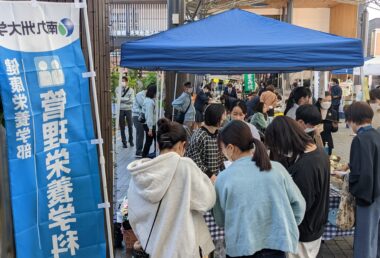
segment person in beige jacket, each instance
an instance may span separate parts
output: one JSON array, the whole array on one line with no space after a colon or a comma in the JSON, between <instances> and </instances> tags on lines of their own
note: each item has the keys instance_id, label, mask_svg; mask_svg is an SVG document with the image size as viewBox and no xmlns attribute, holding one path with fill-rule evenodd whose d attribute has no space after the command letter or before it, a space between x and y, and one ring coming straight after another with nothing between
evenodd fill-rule
<instances>
[{"instance_id":1,"label":"person in beige jacket","mask_svg":"<svg viewBox=\"0 0 380 258\"><path fill-rule=\"evenodd\" d=\"M275 90L273 85L270 85L266 87L266 91L261 94L260 98L260 102L263 102L265 107L267 110L267 114L272 117L274 116L274 109L276 108L277 104L277 96L274 92L274 90Z\"/></svg>"},{"instance_id":2,"label":"person in beige jacket","mask_svg":"<svg viewBox=\"0 0 380 258\"><path fill-rule=\"evenodd\" d=\"M134 232L141 243L142 248L153 258L189 258L206 256L215 249L208 229L202 214L214 207L216 196L214 187L211 181L196 165L191 159L183 157L187 137L185 129L179 124L162 118L158 123L158 130L157 135L160 154L156 159L144 159L133 162L128 167L132 177L130 183L128 194L129 209L128 214L130 223ZM151 228L152 232L148 244L147 242ZM155 215L157 214L157 218L153 226ZM160 201L162 202L158 210Z\"/></svg>"}]
</instances>

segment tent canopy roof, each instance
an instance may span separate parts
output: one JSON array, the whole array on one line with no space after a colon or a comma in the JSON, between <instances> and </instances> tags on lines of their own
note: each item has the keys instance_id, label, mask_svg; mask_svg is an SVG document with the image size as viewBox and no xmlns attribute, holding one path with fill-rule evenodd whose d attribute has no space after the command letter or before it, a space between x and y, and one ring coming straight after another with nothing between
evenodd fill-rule
<instances>
[{"instance_id":1,"label":"tent canopy roof","mask_svg":"<svg viewBox=\"0 0 380 258\"><path fill-rule=\"evenodd\" d=\"M361 66L363 64L362 45L361 40L341 37L300 27L238 9L233 9L228 11L139 40L122 44L121 66L138 69L151 70L163 70L204 74L208 73L217 74L240 74L250 72L292 72L306 70L329 70Z\"/></svg>"}]
</instances>

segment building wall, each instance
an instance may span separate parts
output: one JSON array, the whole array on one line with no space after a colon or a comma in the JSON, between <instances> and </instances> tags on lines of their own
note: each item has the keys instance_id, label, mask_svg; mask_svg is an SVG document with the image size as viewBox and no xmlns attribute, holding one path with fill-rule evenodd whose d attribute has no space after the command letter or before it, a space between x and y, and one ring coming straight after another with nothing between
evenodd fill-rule
<instances>
[{"instance_id":1,"label":"building wall","mask_svg":"<svg viewBox=\"0 0 380 258\"><path fill-rule=\"evenodd\" d=\"M330 30L330 8L294 8L293 15L293 24L304 27L320 31L327 32L327 34Z\"/></svg>"},{"instance_id":2,"label":"building wall","mask_svg":"<svg viewBox=\"0 0 380 258\"><path fill-rule=\"evenodd\" d=\"M357 23L358 25L357 18L358 8L356 5L344 4L340 4L331 8L330 25L330 33L338 35L347 37L356 38L357 36Z\"/></svg>"},{"instance_id":3,"label":"building wall","mask_svg":"<svg viewBox=\"0 0 380 258\"><path fill-rule=\"evenodd\" d=\"M369 23L368 44L368 51L369 55L373 55L375 46L374 47L375 39L374 37L373 39L373 33L376 29L380 29L380 18L376 18L369 21ZM380 39L377 39L376 42L378 46L377 47L378 51L380 51ZM377 33L379 33L378 31Z\"/></svg>"}]
</instances>

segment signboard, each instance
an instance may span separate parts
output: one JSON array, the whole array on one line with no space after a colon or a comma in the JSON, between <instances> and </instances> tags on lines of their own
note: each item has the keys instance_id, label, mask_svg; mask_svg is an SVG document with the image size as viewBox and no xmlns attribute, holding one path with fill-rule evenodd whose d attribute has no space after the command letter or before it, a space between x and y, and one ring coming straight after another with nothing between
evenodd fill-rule
<instances>
[{"instance_id":1,"label":"signboard","mask_svg":"<svg viewBox=\"0 0 380 258\"><path fill-rule=\"evenodd\" d=\"M245 74L244 77L244 92L252 92L254 91L256 87L255 82L255 75L253 74Z\"/></svg>"},{"instance_id":2,"label":"signboard","mask_svg":"<svg viewBox=\"0 0 380 258\"><path fill-rule=\"evenodd\" d=\"M12 208L17 257L23 258L62 257L79 257L104 258L106 254L104 218L104 211L98 208L98 204L102 202L96 145L91 144L91 140L95 138L94 134L87 72L79 38L79 10L74 3L59 3L0 1L0 8L3 12L0 18L0 93L3 105L7 136Z\"/></svg>"}]
</instances>

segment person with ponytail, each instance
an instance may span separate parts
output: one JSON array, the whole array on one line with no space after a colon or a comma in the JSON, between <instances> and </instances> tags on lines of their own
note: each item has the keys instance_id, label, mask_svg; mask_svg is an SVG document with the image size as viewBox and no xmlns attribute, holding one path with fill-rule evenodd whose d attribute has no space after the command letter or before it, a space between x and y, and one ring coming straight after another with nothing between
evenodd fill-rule
<instances>
[{"instance_id":1,"label":"person with ponytail","mask_svg":"<svg viewBox=\"0 0 380 258\"><path fill-rule=\"evenodd\" d=\"M288 99L286 104L286 108L284 112L285 115L295 120L296 118L296 110L297 110L299 106L310 103L311 93L310 89L306 87L296 87L291 93Z\"/></svg>"},{"instance_id":2,"label":"person with ponytail","mask_svg":"<svg viewBox=\"0 0 380 258\"><path fill-rule=\"evenodd\" d=\"M252 137L249 127L243 121L233 120L219 132L218 140L221 150L232 164L218 175L216 182L217 201L213 210L216 222L220 227L224 225L227 257L285 257L286 252L296 252L299 235L297 225L301 224L305 211L305 202L300 191L284 167L279 163L270 161L264 145L258 140Z\"/></svg>"},{"instance_id":3,"label":"person with ponytail","mask_svg":"<svg viewBox=\"0 0 380 258\"><path fill-rule=\"evenodd\" d=\"M213 251L214 245L203 217L204 213L212 208L215 202L215 189L210 179L197 166L191 159L183 157L187 138L186 132L182 125L163 118L158 121L157 139L160 155L153 159L143 159L132 162L128 167L131 175L131 179L128 194L128 212L130 224L146 253L155 258L180 257L198 258L207 255Z\"/></svg>"}]
</instances>

